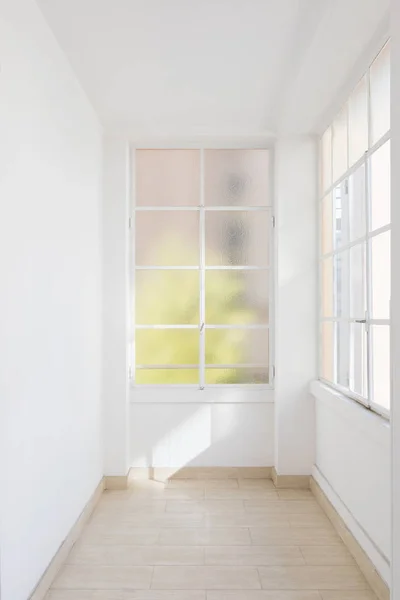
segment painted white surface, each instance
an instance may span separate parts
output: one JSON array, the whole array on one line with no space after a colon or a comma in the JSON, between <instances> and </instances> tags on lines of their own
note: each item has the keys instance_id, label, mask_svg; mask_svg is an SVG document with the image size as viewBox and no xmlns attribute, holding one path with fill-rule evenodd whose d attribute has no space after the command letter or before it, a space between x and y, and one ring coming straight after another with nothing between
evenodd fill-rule
<instances>
[{"instance_id":1,"label":"painted white surface","mask_svg":"<svg viewBox=\"0 0 400 600\"><path fill-rule=\"evenodd\" d=\"M170 403L174 404L179 403L209 403L213 404L218 403L237 404L246 403L244 404L274 403L274 389L260 389L243 386L231 386L223 386L207 387L201 391L197 388L191 388L180 386L163 387L161 390L154 386L131 388L130 393L130 401L133 403Z\"/></svg>"},{"instance_id":2,"label":"painted white surface","mask_svg":"<svg viewBox=\"0 0 400 600\"><path fill-rule=\"evenodd\" d=\"M342 516L348 527L369 556L384 579L389 583L390 575L389 563L391 552L391 519L390 514L391 492L390 443L390 427L388 421L335 391L317 382L313 382L311 390L316 399L316 467L321 477L319 481L326 482L327 495Z\"/></svg>"},{"instance_id":3,"label":"painted white surface","mask_svg":"<svg viewBox=\"0 0 400 600\"><path fill-rule=\"evenodd\" d=\"M294 57L301 56L316 25L328 3L323 0L231 0L192 2L180 0L119 0L117 5L106 0L38 0L105 125L124 134L147 135L243 134L264 133L274 127L288 79L288 71ZM307 34L299 37L298 30Z\"/></svg>"},{"instance_id":4,"label":"painted white surface","mask_svg":"<svg viewBox=\"0 0 400 600\"><path fill-rule=\"evenodd\" d=\"M393 1L391 5L391 105L391 158L392 162L391 175L391 218L392 222L391 263L392 268L391 275L391 336L392 368L391 410L392 448L392 573L392 587L391 596L392 600L400 597L400 312L398 308L400 304L400 272L399 267L400 245L400 205L399 201L400 187L400 171L398 167L400 163L400 3Z\"/></svg>"},{"instance_id":5,"label":"painted white surface","mask_svg":"<svg viewBox=\"0 0 400 600\"><path fill-rule=\"evenodd\" d=\"M129 160L128 145L121 139L105 137L104 142L103 186L103 228L102 232L103 248L103 339L102 390L104 409L104 463L105 475L126 475L128 470L129 418L128 408L129 394L128 370L129 366L129 244Z\"/></svg>"},{"instance_id":6,"label":"painted white surface","mask_svg":"<svg viewBox=\"0 0 400 600\"><path fill-rule=\"evenodd\" d=\"M2 0L0 4L0 261L1 283L0 306L0 364L1 556L1 600L26 600L102 478L100 377L101 355L101 278L100 223L101 130L94 113L33 0Z\"/></svg>"},{"instance_id":7,"label":"painted white surface","mask_svg":"<svg viewBox=\"0 0 400 600\"><path fill-rule=\"evenodd\" d=\"M144 136L161 135L248 135L268 132L305 133L315 132L332 108L332 103L343 90L343 81L354 81L360 52L380 30L387 19L390 0L323 0L204 0L199 3L180 0L119 0L117 5L106 0L38 0L40 5L61 43L104 124L124 135Z\"/></svg>"},{"instance_id":8,"label":"painted white surface","mask_svg":"<svg viewBox=\"0 0 400 600\"><path fill-rule=\"evenodd\" d=\"M131 430L130 467L170 467L179 468L185 466L273 466L273 419L274 405L270 403L256 404L209 404L205 403L189 404L141 404L133 403L131 407Z\"/></svg>"},{"instance_id":9,"label":"painted white surface","mask_svg":"<svg viewBox=\"0 0 400 600\"><path fill-rule=\"evenodd\" d=\"M314 459L315 430L314 401L309 393L308 384L316 375L317 366L316 353L317 338L316 325L317 304L316 299L317 266L316 255L316 234L317 212L316 186L317 176L317 144L314 138L295 138L279 138L276 146L275 183L277 231L276 240L277 257L275 350L276 354L275 413L275 466L279 474L310 474Z\"/></svg>"},{"instance_id":10,"label":"painted white surface","mask_svg":"<svg viewBox=\"0 0 400 600\"><path fill-rule=\"evenodd\" d=\"M319 20L312 35L308 36L306 49L297 61L297 69L291 77L281 115L281 131L303 134L312 132L317 133L331 123L339 108L348 98L357 81L364 75L366 65L370 64L376 54L376 49L381 47L386 40L389 21L390 0L335 0L329 4Z\"/></svg>"}]
</instances>

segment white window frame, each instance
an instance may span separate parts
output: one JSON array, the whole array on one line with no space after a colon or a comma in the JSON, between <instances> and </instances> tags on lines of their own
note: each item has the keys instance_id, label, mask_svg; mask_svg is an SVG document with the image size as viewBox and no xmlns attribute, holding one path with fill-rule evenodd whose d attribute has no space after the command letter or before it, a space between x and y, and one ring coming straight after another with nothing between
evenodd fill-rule
<instances>
[{"instance_id":1,"label":"white window frame","mask_svg":"<svg viewBox=\"0 0 400 600\"><path fill-rule=\"evenodd\" d=\"M365 74L367 86L368 148L364 154L335 181L325 190L319 185L318 220L318 247L319 265L318 269L319 285L318 303L319 307L319 351L318 355L319 363L319 381L363 405L367 408L386 418L390 418L390 410L374 402L372 398L373 391L373 362L371 325L383 325L390 326L390 319L372 319L370 315L372 311L372 286L371 251L373 238L381 234L391 230L391 223L370 232L370 219L372 203L370 180L370 167L371 157L386 143L392 138L390 129L372 146L370 75L371 62ZM333 263L333 277L335 273L335 256L355 246L364 246L366 254L366 310L365 319L361 320L353 318L341 317L324 317L322 309L322 266L325 259L332 257ZM351 333L351 323L360 323L365 325L367 356L367 397L361 396L347 387L325 379L322 375L323 356L322 337L322 325L327 322L336 323L344 322L349 323L349 337ZM322 202L329 194L333 195L334 190L349 179L348 178L364 165L365 183L365 199L366 235L348 243L336 247L336 242L334 238L335 224L335 203L332 199L332 210L333 250L328 253L322 254L321 240L322 236ZM337 340L337 330L334 326L332 351L333 357L333 371L336 375L336 358L338 349ZM348 101L346 105L347 131L347 153L349 158L349 113ZM331 172L333 176L333 135L331 135L331 151L330 155ZM322 173L322 137L320 142L320 156L319 173ZM336 287L333 284L333 306L337 306ZM346 342L346 347L350 349L350 337ZM390 40L389 37L382 46L380 52Z\"/></svg>"},{"instance_id":2,"label":"white window frame","mask_svg":"<svg viewBox=\"0 0 400 600\"><path fill-rule=\"evenodd\" d=\"M275 374L274 357L274 292L275 288L274 249L274 233L275 227L273 181L273 146L269 145L240 144L219 146L212 144L202 145L184 144L163 146L142 144L130 145L128 175L130 206L129 224L130 234L130 292L131 296L129 374L131 387L137 389L187 389L204 391L210 389L233 389L237 388L252 391L274 389ZM254 149L264 149L269 151L269 190L270 206L205 206L204 197L204 152L209 149L216 150ZM191 149L200 151L200 204L196 206L136 206L135 187L136 150L146 149L171 150L176 149ZM241 266L205 266L205 215L207 211L216 211L267 212L270 216L269 267ZM200 302L199 306L200 320L198 325L161 324L147 325L136 325L135 320L135 273L140 270L180 270L198 270ZM199 266L137 266L135 259L135 230L137 213L150 211L191 211L199 213ZM205 273L212 270L264 271L269 275L269 324L255 325L206 325L205 320ZM190 329L199 331L199 363L195 365L136 365L134 349L135 345L135 332L140 329ZM208 329L255 329L268 331L269 363L265 363L209 365L205 363L205 336ZM253 384L205 384L205 368L253 368L268 368L269 376L269 383ZM199 369L199 384L136 384L135 379L136 369Z\"/></svg>"}]
</instances>

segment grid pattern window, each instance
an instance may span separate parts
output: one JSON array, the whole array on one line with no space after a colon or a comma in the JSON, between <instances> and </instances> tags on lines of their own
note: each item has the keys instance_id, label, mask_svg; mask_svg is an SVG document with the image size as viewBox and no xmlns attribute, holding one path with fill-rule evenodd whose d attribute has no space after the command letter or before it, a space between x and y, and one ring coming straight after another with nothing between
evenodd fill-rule
<instances>
[{"instance_id":1,"label":"grid pattern window","mask_svg":"<svg viewBox=\"0 0 400 600\"><path fill-rule=\"evenodd\" d=\"M381 414L388 415L390 410L390 165L390 45L388 41L331 125L322 136L320 156L321 171L320 222L320 378Z\"/></svg>"},{"instance_id":2,"label":"grid pattern window","mask_svg":"<svg viewBox=\"0 0 400 600\"><path fill-rule=\"evenodd\" d=\"M134 320L134 367L132 375L135 385L189 385L203 389L208 386L234 385L271 386L272 380L270 323L272 224L271 191L269 166L270 152L266 149L216 150L212 149L146 150L133 152L133 197L135 202L132 226L134 230Z\"/></svg>"}]
</instances>

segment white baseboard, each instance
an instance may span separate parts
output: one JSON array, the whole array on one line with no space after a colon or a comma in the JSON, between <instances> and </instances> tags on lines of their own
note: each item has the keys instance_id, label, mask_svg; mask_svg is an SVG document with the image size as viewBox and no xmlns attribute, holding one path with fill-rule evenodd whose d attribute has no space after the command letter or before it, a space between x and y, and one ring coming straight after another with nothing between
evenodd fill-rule
<instances>
[{"instance_id":1,"label":"white baseboard","mask_svg":"<svg viewBox=\"0 0 400 600\"><path fill-rule=\"evenodd\" d=\"M352 554L375 592L381 600L389 598L388 588L390 580L390 563L359 523L318 468L314 465L312 474L311 487L314 494Z\"/></svg>"},{"instance_id":2,"label":"white baseboard","mask_svg":"<svg viewBox=\"0 0 400 600\"><path fill-rule=\"evenodd\" d=\"M287 489L310 489L310 475L284 475L277 472L275 466L272 469L272 479L276 488Z\"/></svg>"},{"instance_id":3,"label":"white baseboard","mask_svg":"<svg viewBox=\"0 0 400 600\"><path fill-rule=\"evenodd\" d=\"M54 580L67 558L73 546L81 534L83 529L93 512L104 490L104 478L102 478L82 512L68 534L66 538L62 543L28 600L44 600L44 599Z\"/></svg>"}]
</instances>

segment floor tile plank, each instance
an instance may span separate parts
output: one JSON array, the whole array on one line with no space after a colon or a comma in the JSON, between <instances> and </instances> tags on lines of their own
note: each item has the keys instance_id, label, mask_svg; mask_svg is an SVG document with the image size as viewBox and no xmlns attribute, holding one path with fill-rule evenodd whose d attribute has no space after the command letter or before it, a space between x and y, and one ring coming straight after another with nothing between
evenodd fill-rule
<instances>
[{"instance_id":1,"label":"floor tile plank","mask_svg":"<svg viewBox=\"0 0 400 600\"><path fill-rule=\"evenodd\" d=\"M53 589L113 589L117 590L122 589L150 589L153 572L154 567L136 567L114 566L97 566L65 565L53 585Z\"/></svg>"},{"instance_id":2,"label":"floor tile plank","mask_svg":"<svg viewBox=\"0 0 400 600\"><path fill-rule=\"evenodd\" d=\"M306 564L304 557L298 547L253 546L215 546L215 547L205 547L205 565L234 566L264 566L277 565L281 566L286 565L302 565Z\"/></svg>"},{"instance_id":3,"label":"floor tile plank","mask_svg":"<svg viewBox=\"0 0 400 600\"><path fill-rule=\"evenodd\" d=\"M259 571L263 588L271 590L281 589L284 590L299 590L303 589L312 590L358 590L369 589L365 579L357 567L349 566L335 566L331 567L321 566L307 566L295 567L289 566L287 567L260 567Z\"/></svg>"},{"instance_id":4,"label":"floor tile plank","mask_svg":"<svg viewBox=\"0 0 400 600\"><path fill-rule=\"evenodd\" d=\"M260 589L261 587L257 569L250 567L155 567L152 582L151 589L199 589L203 590L214 589L241 589L245 590L254 589Z\"/></svg>"}]
</instances>

